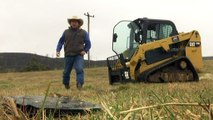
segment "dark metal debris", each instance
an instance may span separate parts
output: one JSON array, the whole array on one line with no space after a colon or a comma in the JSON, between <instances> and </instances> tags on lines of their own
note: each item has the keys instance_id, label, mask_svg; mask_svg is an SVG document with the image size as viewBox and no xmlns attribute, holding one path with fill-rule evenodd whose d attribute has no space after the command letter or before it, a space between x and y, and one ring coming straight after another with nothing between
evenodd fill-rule
<instances>
[{"instance_id":1,"label":"dark metal debris","mask_svg":"<svg viewBox=\"0 0 213 120\"><path fill-rule=\"evenodd\" d=\"M81 100L77 100L70 97L64 97L66 96L58 97L47 97L44 104L45 96L14 96L10 97L13 98L16 102L17 107L20 108L21 108L22 111L26 112L31 115L35 115L38 111L38 110L42 108L42 105L44 102L43 109L45 110L46 114L54 114L54 116L72 114L86 113L90 112L97 111L101 110L101 107L98 105L87 102Z\"/></svg>"}]
</instances>

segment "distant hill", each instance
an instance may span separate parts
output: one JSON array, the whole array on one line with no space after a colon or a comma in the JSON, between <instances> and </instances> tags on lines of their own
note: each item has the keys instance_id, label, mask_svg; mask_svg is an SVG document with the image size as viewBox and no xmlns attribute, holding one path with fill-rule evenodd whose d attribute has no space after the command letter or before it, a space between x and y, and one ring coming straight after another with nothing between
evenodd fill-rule
<instances>
[{"instance_id":1,"label":"distant hill","mask_svg":"<svg viewBox=\"0 0 213 120\"><path fill-rule=\"evenodd\" d=\"M213 56L206 56L202 58L205 60L213 60Z\"/></svg>"},{"instance_id":2,"label":"distant hill","mask_svg":"<svg viewBox=\"0 0 213 120\"><path fill-rule=\"evenodd\" d=\"M4 72L19 71L35 71L46 70L63 69L64 63L64 59L62 58L51 58L34 54L26 53L0 53L0 72ZM106 66L106 60L103 60L99 61L90 61L90 67L93 67ZM211 57L203 57L204 60L213 60L213 56L209 56ZM88 67L88 62L89 61L85 60L85 67Z\"/></svg>"},{"instance_id":3,"label":"distant hill","mask_svg":"<svg viewBox=\"0 0 213 120\"><path fill-rule=\"evenodd\" d=\"M26 53L0 53L0 72L17 71L30 71L45 70L62 69L63 69L64 63L64 59L62 58L51 58L34 54ZM102 66L106 66L106 61L104 60L102 61L91 61L90 63L90 67ZM85 60L85 67L88 67L88 62L89 61Z\"/></svg>"}]
</instances>

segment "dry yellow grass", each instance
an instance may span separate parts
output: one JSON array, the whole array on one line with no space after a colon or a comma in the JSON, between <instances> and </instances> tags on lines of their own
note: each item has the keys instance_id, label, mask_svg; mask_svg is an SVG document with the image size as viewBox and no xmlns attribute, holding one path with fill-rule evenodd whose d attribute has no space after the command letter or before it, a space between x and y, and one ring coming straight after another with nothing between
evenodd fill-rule
<instances>
[{"instance_id":1,"label":"dry yellow grass","mask_svg":"<svg viewBox=\"0 0 213 120\"><path fill-rule=\"evenodd\" d=\"M103 104L107 106L106 110L109 110L112 115L111 115L106 111L94 113L93 115L75 116L66 116L67 119L71 118L78 119L79 117L82 119L111 119L109 118L128 119L159 119L178 118L182 119L193 118L202 119L200 118L209 119L209 113L205 111L202 107L190 106L175 106L151 108L146 110L142 110L126 114L120 114L120 112L131 109L146 106L150 106L165 103L203 103L208 100L212 103L213 99L213 61L207 59L204 63L204 68L202 73L200 73L200 82L180 83L156 84L146 84L142 83L138 84L134 84L130 83L126 84L110 86L108 83L108 72L106 67L94 68L89 69L85 69L85 83L84 88L80 91L76 89L75 72L73 71L71 79L71 90L66 90L63 86L61 80L63 70L46 71L40 72L4 73L0 73L0 96L6 96L29 95L45 95L46 90L49 83L51 82L50 91L50 95L55 93L73 97L79 99L87 101L98 104ZM0 107L0 114L2 110ZM1 97L0 101L2 101Z\"/></svg>"}]
</instances>

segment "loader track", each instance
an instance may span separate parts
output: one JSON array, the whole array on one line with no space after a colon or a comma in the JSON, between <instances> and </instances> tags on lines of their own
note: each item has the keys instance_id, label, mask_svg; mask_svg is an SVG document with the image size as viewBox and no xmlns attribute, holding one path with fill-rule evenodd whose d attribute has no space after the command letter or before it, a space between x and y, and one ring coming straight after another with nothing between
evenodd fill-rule
<instances>
[{"instance_id":1,"label":"loader track","mask_svg":"<svg viewBox=\"0 0 213 120\"><path fill-rule=\"evenodd\" d=\"M199 79L198 75L197 73L191 62L190 62L188 58L184 57L180 57L178 58L170 61L156 67L150 70L146 71L143 73L138 77L139 81L146 82L160 83L165 82L181 82L198 81ZM184 64L180 63L183 62Z\"/></svg>"}]
</instances>

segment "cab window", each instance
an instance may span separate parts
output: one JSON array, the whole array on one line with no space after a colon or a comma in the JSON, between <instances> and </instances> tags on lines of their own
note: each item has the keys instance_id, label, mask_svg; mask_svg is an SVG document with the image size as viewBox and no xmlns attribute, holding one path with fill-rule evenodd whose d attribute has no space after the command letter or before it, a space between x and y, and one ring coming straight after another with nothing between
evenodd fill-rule
<instances>
[{"instance_id":1,"label":"cab window","mask_svg":"<svg viewBox=\"0 0 213 120\"><path fill-rule=\"evenodd\" d=\"M171 34L173 29L172 30L172 26L168 24L164 24L154 23L153 24L149 24L147 27L147 36L146 43L152 42L158 40L170 37Z\"/></svg>"}]
</instances>

